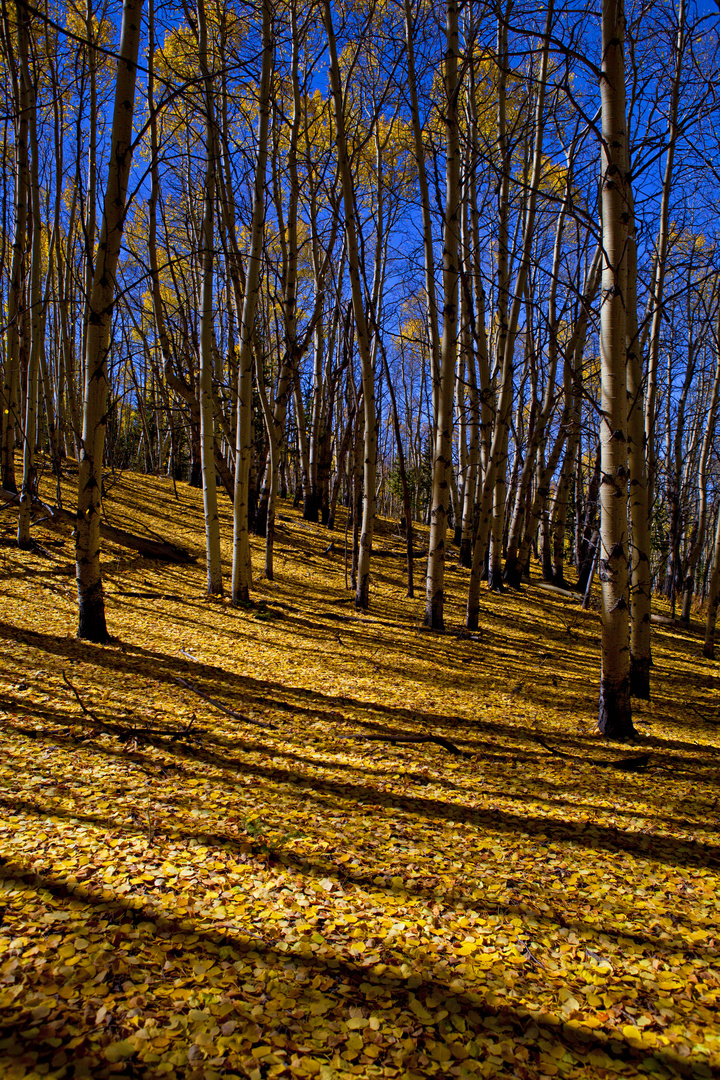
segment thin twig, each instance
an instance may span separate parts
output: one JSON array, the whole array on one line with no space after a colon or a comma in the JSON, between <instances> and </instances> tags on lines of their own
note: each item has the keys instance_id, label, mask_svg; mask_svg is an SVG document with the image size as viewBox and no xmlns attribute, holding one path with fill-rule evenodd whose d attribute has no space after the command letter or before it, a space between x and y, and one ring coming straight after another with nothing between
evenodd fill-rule
<instances>
[{"instance_id":1,"label":"thin twig","mask_svg":"<svg viewBox=\"0 0 720 1080\"><path fill-rule=\"evenodd\" d=\"M529 948L529 946L516 935L516 940L521 947L526 956L537 966L544 969L546 966L539 960L535 957Z\"/></svg>"},{"instance_id":2,"label":"thin twig","mask_svg":"<svg viewBox=\"0 0 720 1080\"><path fill-rule=\"evenodd\" d=\"M65 671L63 671L62 676L65 683L74 695L84 715L88 716L93 720L101 727L103 731L109 734L115 734L115 732L95 713L85 705L78 691L69 679Z\"/></svg>"}]
</instances>

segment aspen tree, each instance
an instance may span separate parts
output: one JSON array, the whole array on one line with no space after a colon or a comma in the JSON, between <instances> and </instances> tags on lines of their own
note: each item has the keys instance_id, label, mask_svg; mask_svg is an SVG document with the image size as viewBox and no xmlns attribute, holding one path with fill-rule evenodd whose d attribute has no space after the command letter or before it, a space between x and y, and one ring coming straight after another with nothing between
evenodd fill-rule
<instances>
[{"instance_id":1,"label":"aspen tree","mask_svg":"<svg viewBox=\"0 0 720 1080\"><path fill-rule=\"evenodd\" d=\"M720 317L718 319L715 337L716 367L708 407L705 427L698 466L698 492L699 502L694 541L690 545L690 549L685 560L683 597L681 615L682 621L688 624L690 619L690 610L694 588L694 572L704 545L707 522L707 480L708 464L712 443L716 433L716 421L720 391L720 335Z\"/></svg>"},{"instance_id":2,"label":"aspen tree","mask_svg":"<svg viewBox=\"0 0 720 1080\"><path fill-rule=\"evenodd\" d=\"M344 97L330 0L323 0L324 20L328 44L330 82L335 118L335 135L343 198L348 267L355 324L355 336L361 362L364 433L362 527L359 544L355 607L366 611L369 606L369 578L375 515L377 451L378 438L375 393L375 378L361 273L354 185L346 138Z\"/></svg>"},{"instance_id":3,"label":"aspen tree","mask_svg":"<svg viewBox=\"0 0 720 1080\"><path fill-rule=\"evenodd\" d=\"M238 400L236 433L233 526L232 600L235 605L249 603L252 572L250 555L248 514L250 461L252 429L252 385L253 363L252 341L254 332L255 314L259 290L265 210L265 179L267 163L274 50L273 46L270 0L262 0L262 63L258 105L259 120L257 154L254 178L251 230L251 244L247 263L245 293L240 322L240 353L237 390Z\"/></svg>"},{"instance_id":4,"label":"aspen tree","mask_svg":"<svg viewBox=\"0 0 720 1080\"><path fill-rule=\"evenodd\" d=\"M3 4L5 53L13 85L15 106L17 111L15 157L15 207L10 280L7 295L7 321L2 407L2 488L16 493L15 451L16 433L21 426L20 363L20 329L23 309L25 281L24 252L26 241L29 191L28 144L29 113L26 84L17 71L13 49L11 28L7 15L7 10ZM26 35L25 15L20 13L20 4L17 4L18 32Z\"/></svg>"},{"instance_id":5,"label":"aspen tree","mask_svg":"<svg viewBox=\"0 0 720 1080\"><path fill-rule=\"evenodd\" d=\"M202 261L199 343L199 394L201 451L206 542L207 588L208 595L222 595L223 589L215 458L215 432L213 390L214 242L214 221L218 157L218 149L213 82L208 54L207 20L204 0L197 0L197 31L199 67L203 80L203 97L205 117L205 170L204 209L201 229Z\"/></svg>"},{"instance_id":6,"label":"aspen tree","mask_svg":"<svg viewBox=\"0 0 720 1080\"><path fill-rule=\"evenodd\" d=\"M125 215L125 205L131 160L136 77L143 4L142 0L124 0L111 136L111 148L101 228L90 300L86 354L82 441L78 480L78 502L76 536L76 562L79 608L78 637L97 642L108 641L100 563L100 528L103 454L107 421L108 359L117 267Z\"/></svg>"},{"instance_id":7,"label":"aspen tree","mask_svg":"<svg viewBox=\"0 0 720 1080\"><path fill-rule=\"evenodd\" d=\"M504 519L509 427L512 405L514 358L521 308L525 301L535 229L537 203L542 167L542 154L550 41L554 10L553 0L549 0L537 82L533 158L528 187L521 249L515 279L513 302L509 309L509 256L508 203L510 172L510 156L507 126L507 74L508 58L507 26L513 2L508 0L508 9L499 16L497 49L499 69L498 112L497 132L502 172L498 197L499 213L497 263L497 345L496 350L500 389L496 404L496 418L479 501L479 524L473 555L467 604L466 625L468 629L477 629L478 621L480 580L489 538L491 542L491 560L488 583L491 589L502 589L501 543Z\"/></svg>"},{"instance_id":8,"label":"aspen tree","mask_svg":"<svg viewBox=\"0 0 720 1080\"><path fill-rule=\"evenodd\" d=\"M669 109L667 150L663 180L650 305L652 318L650 324L645 399L645 440L647 468L647 499L648 535L651 526L656 467L655 438L657 385L661 332L664 309L664 290L671 225L670 220L670 201L674 183L674 165L677 142L680 133L678 120L682 69L686 42L685 37L685 0L680 0L678 11L678 25L675 47L675 62Z\"/></svg>"},{"instance_id":9,"label":"aspen tree","mask_svg":"<svg viewBox=\"0 0 720 1080\"><path fill-rule=\"evenodd\" d=\"M452 469L452 430L454 385L457 354L459 242L461 223L461 194L460 175L461 157L458 116L458 96L459 22L457 0L448 0L446 8L443 115L445 130L446 172L446 187L443 238L443 322L436 410L434 420L434 441L429 548L426 584L425 626L439 631L444 629L444 575L449 491L449 473Z\"/></svg>"},{"instance_id":10,"label":"aspen tree","mask_svg":"<svg viewBox=\"0 0 720 1080\"><path fill-rule=\"evenodd\" d=\"M424 259L424 276L427 316L430 334L430 362L432 386L433 412L437 412L437 398L441 348L435 280L435 265L430 197L425 161L426 153L419 110L415 64L414 33L415 27L412 15L411 0L404 0L405 35L407 54L407 79L413 136L413 144L418 177L418 183L422 221L422 232Z\"/></svg>"},{"instance_id":11,"label":"aspen tree","mask_svg":"<svg viewBox=\"0 0 720 1080\"><path fill-rule=\"evenodd\" d=\"M603 255L600 345L601 355L601 473L600 494L601 516L599 574L602 584L602 621L600 701L598 729L609 738L625 738L634 734L631 714L628 579L628 533L627 488L628 480L625 309L627 290L627 256L628 216L624 45L625 19L623 0L603 0L601 22L602 46L601 103L602 113L601 166L602 234Z\"/></svg>"},{"instance_id":12,"label":"aspen tree","mask_svg":"<svg viewBox=\"0 0 720 1080\"><path fill-rule=\"evenodd\" d=\"M20 63L21 102L28 115L29 185L32 236L29 291L31 335L27 366L23 436L23 471L17 539L18 547L30 546L30 528L32 500L36 493L37 477L35 462L35 446L37 430L38 381L40 360L41 304L42 222L40 212L40 185L37 128L37 103L34 74L30 71L27 9L19 2L17 6L18 30L18 55Z\"/></svg>"},{"instance_id":13,"label":"aspen tree","mask_svg":"<svg viewBox=\"0 0 720 1080\"><path fill-rule=\"evenodd\" d=\"M626 368L629 487L629 521L632 533L632 544L630 550L630 663L631 695L646 700L650 695L650 669L651 663L650 630L651 579L650 564L650 517L648 511L648 484L643 387L642 342L639 335L637 313L637 250L634 209L631 187L628 184L627 295L625 308L627 352Z\"/></svg>"},{"instance_id":14,"label":"aspen tree","mask_svg":"<svg viewBox=\"0 0 720 1080\"><path fill-rule=\"evenodd\" d=\"M715 658L715 639L718 609L720 605L720 511L718 517L715 535L712 566L710 576L707 607L705 637L702 655L711 660Z\"/></svg>"}]
</instances>

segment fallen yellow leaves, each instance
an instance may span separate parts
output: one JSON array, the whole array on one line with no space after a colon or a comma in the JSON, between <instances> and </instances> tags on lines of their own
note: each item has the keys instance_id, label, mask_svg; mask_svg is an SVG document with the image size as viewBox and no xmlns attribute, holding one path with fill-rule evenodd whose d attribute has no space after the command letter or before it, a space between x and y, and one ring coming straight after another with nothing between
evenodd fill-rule
<instances>
[{"instance_id":1,"label":"fallen yellow leaves","mask_svg":"<svg viewBox=\"0 0 720 1080\"><path fill-rule=\"evenodd\" d=\"M664 633L656 643L657 701L639 712L652 762L643 774L595 768L587 759L604 755L578 729L594 712L597 629L591 612L567 635L564 604L549 594L486 598L481 642L416 633L419 605L399 600L399 577L379 569L371 617L354 615L334 577L308 582L288 545L279 582L258 586L272 619L202 602L198 569L107 562L110 580L186 596L186 604L114 600L111 619L122 644L99 648L74 641L74 611L38 598L36 579L60 573L52 559L5 550L13 591L0 596L4 665L0 678L0 1013L0 1074L9 1078L228 1077L412 1078L674 1076L710 1077L720 1066L717 904L720 837L716 783L717 730L690 723L684 701L717 692L714 667L697 659L692 682L686 674L694 641ZM199 494L180 488L194 516L195 536L174 532L174 506L160 480L125 478L114 489L118 514L156 527L155 508L169 537L189 546L203 542ZM433 744L402 745L356 738L390 732L442 735L464 751L460 758ZM536 656L539 641L562 656L563 682L550 690ZM237 722L176 681L180 677L258 724ZM103 726L88 721L62 679L65 672ZM535 724L571 758L554 757L531 736ZM304 545L324 542L316 527L303 531ZM461 589L448 617L461 621Z\"/></svg>"}]
</instances>

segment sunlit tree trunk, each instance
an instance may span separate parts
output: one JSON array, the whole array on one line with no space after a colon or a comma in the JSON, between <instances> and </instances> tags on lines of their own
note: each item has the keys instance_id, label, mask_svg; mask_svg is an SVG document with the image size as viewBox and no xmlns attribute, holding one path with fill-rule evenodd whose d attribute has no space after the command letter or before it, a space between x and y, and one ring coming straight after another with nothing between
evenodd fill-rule
<instances>
[{"instance_id":1,"label":"sunlit tree trunk","mask_svg":"<svg viewBox=\"0 0 720 1080\"><path fill-rule=\"evenodd\" d=\"M624 49L625 21L623 0L602 0L602 64L601 87L602 119L602 227L603 261L600 346L601 354L601 482L600 489L601 523L599 570L602 586L602 660L598 730L610 738L624 738L634 734L631 712L629 627L627 486L628 482L625 311L627 292L627 221L628 215Z\"/></svg>"},{"instance_id":2,"label":"sunlit tree trunk","mask_svg":"<svg viewBox=\"0 0 720 1080\"><path fill-rule=\"evenodd\" d=\"M107 364L118 261L125 215L125 202L130 168L138 50L142 26L142 0L124 0L111 137L111 148L100 237L91 294L87 347L81 459L79 464L76 539L76 556L79 609L78 637L102 643L108 639L100 565L100 529L102 466L107 414L108 373Z\"/></svg>"}]
</instances>

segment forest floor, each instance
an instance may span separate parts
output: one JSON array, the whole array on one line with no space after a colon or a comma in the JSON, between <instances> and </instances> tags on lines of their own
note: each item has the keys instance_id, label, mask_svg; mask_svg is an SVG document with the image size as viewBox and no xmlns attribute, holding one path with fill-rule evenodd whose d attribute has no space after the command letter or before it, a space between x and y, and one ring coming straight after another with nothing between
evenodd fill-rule
<instances>
[{"instance_id":1,"label":"forest floor","mask_svg":"<svg viewBox=\"0 0 720 1080\"><path fill-rule=\"evenodd\" d=\"M155 563L109 543L103 545L108 624L117 641L104 647L77 641L73 542L68 531L33 530L43 550L28 554L13 547L11 511L0 516L0 1075L6 1080L33 1078L398 1077L712 1077L720 1067L720 849L718 665L703 659L699 628L654 627L653 701L636 706L637 743L626 747L594 739L599 673L599 615L533 582L518 593L482 596L481 630L469 637L461 631L468 573L451 557L448 567L448 633L422 632L422 583L414 600L405 598L403 540L387 521L376 538L369 614L357 614L346 590L342 532L328 554L329 535L283 504L277 538L275 582L257 580L252 610L205 598L202 493L168 481L126 474L113 486L105 507L110 523L172 539L201 555L193 566ZM230 505L223 498L221 521L227 570L231 552ZM650 755L643 770L613 767L638 753ZM432 736L441 742L393 744L387 736ZM258 579L264 542L252 540ZM65 505L73 505L72 476L64 491Z\"/></svg>"}]
</instances>

